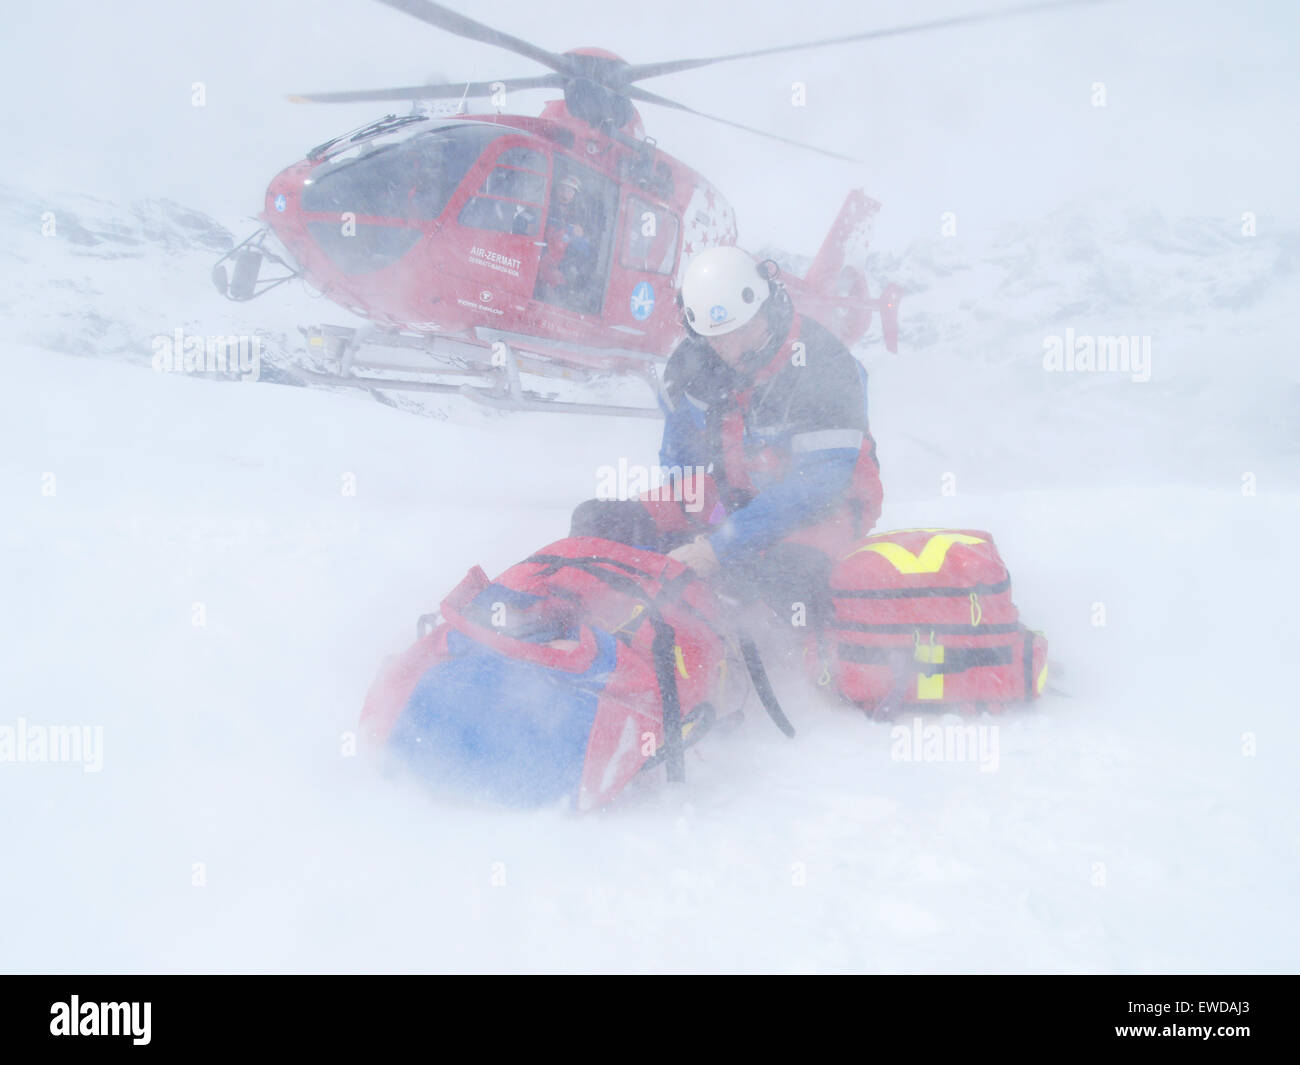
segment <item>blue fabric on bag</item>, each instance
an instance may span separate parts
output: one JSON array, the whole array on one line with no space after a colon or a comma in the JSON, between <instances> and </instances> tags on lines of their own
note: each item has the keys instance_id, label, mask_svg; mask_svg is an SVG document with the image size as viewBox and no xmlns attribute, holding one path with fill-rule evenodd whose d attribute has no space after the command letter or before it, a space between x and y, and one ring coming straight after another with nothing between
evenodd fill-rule
<instances>
[{"instance_id":1,"label":"blue fabric on bag","mask_svg":"<svg viewBox=\"0 0 1300 1065\"><path fill-rule=\"evenodd\" d=\"M577 793L600 696L616 663L617 643L609 634L596 630L598 652L592 666L580 675L515 660L482 647L457 632L447 641L453 657L432 667L419 681L389 740L389 747L419 772L440 785L515 806L541 806Z\"/></svg>"}]
</instances>

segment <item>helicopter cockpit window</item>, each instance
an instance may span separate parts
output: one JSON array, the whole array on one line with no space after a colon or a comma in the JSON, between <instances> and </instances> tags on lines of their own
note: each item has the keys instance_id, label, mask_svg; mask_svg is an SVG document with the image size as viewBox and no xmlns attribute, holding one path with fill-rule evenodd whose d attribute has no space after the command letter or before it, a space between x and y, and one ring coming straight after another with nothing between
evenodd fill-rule
<instances>
[{"instance_id":1,"label":"helicopter cockpit window","mask_svg":"<svg viewBox=\"0 0 1300 1065\"><path fill-rule=\"evenodd\" d=\"M403 140L368 147L356 156L346 153L329 158L314 170L303 189L302 202L305 211L419 221L434 220L441 214L462 179L490 142L502 135L498 129L467 123L456 124L422 132Z\"/></svg>"},{"instance_id":2,"label":"helicopter cockpit window","mask_svg":"<svg viewBox=\"0 0 1300 1065\"><path fill-rule=\"evenodd\" d=\"M525 236L536 236L540 230L542 211L546 193L546 157L542 153L522 147L510 147L503 151L474 197L467 201L458 217L459 224L469 227Z\"/></svg>"},{"instance_id":3,"label":"helicopter cockpit window","mask_svg":"<svg viewBox=\"0 0 1300 1065\"><path fill-rule=\"evenodd\" d=\"M546 181L544 175L497 165L489 175L481 190L483 194L538 205L544 201Z\"/></svg>"},{"instance_id":4,"label":"helicopter cockpit window","mask_svg":"<svg viewBox=\"0 0 1300 1065\"><path fill-rule=\"evenodd\" d=\"M667 275L672 273L675 264L678 238L678 218L666 209L649 204L635 197L629 197L626 206L621 257L621 266L632 270Z\"/></svg>"},{"instance_id":5,"label":"helicopter cockpit window","mask_svg":"<svg viewBox=\"0 0 1300 1065\"><path fill-rule=\"evenodd\" d=\"M524 147L517 146L508 148L502 152L497 161L498 166L511 167L536 172L544 175L547 171L547 158L543 153Z\"/></svg>"},{"instance_id":6,"label":"helicopter cockpit window","mask_svg":"<svg viewBox=\"0 0 1300 1065\"><path fill-rule=\"evenodd\" d=\"M536 235L539 227L538 211L528 205L484 196L473 198L465 204L458 217L458 223L467 227L524 236Z\"/></svg>"}]
</instances>

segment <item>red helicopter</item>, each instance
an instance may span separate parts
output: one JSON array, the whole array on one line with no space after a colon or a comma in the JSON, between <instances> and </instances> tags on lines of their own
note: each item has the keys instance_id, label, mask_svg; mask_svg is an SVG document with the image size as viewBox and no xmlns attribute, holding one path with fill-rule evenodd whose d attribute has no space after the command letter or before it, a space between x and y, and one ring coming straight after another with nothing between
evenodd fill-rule
<instances>
[{"instance_id":1,"label":"red helicopter","mask_svg":"<svg viewBox=\"0 0 1300 1065\"><path fill-rule=\"evenodd\" d=\"M456 393L488 405L518 409L657 416L655 408L564 401L523 387L521 374L583 382L606 376L637 376L657 387L658 368L685 332L674 295L685 266L700 248L736 242L735 213L714 186L647 137L633 101L667 107L842 159L846 157L693 110L638 86L645 79L727 61L957 25L1078 3L1064 0L720 57L633 64L596 47L553 53L426 0L380 0L432 26L533 59L552 71L537 77L292 96L303 102L407 101L488 98L499 104L510 91L553 87L564 92L536 117L499 114L392 114L319 146L270 181L259 229L214 266L213 281L230 300L248 300L297 277L368 322L362 329L318 325L302 331L330 370L310 376L367 388ZM849 194L805 277L783 276L799 306L852 346L865 335L875 311L880 313L885 347L896 351L899 290L894 284L872 299L863 267L869 224L880 205L857 190ZM285 273L262 277L266 264Z\"/></svg>"}]
</instances>

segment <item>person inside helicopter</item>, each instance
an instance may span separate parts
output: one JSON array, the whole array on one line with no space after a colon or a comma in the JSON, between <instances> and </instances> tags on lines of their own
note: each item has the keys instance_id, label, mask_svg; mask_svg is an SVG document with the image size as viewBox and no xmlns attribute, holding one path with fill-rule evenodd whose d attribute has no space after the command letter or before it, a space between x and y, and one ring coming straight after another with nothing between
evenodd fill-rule
<instances>
[{"instance_id":1,"label":"person inside helicopter","mask_svg":"<svg viewBox=\"0 0 1300 1065\"><path fill-rule=\"evenodd\" d=\"M539 269L539 298L585 312L591 312L599 244L599 222L592 204L582 194L582 182L576 175L570 174L561 178L556 185L545 233L545 247Z\"/></svg>"}]
</instances>

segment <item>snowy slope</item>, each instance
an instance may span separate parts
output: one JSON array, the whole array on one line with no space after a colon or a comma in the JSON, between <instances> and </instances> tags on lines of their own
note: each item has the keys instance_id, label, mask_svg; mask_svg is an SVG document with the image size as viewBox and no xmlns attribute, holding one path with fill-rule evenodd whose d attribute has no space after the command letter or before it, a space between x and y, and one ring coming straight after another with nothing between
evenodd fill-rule
<instances>
[{"instance_id":1,"label":"snowy slope","mask_svg":"<svg viewBox=\"0 0 1300 1065\"><path fill-rule=\"evenodd\" d=\"M900 357L888 355L880 345L878 323L858 351L874 376L873 419L894 491L938 491L943 473L955 474L959 490L1072 484L1087 476L1238 481L1245 471L1289 477L1300 459L1300 434L1292 414L1300 402L1300 369L1284 343L1300 268L1300 226L1275 226L1245 237L1239 218L1168 217L1155 209L1075 204L988 233L914 239L902 250L876 247L867 268L874 287L893 281L904 288ZM261 381L300 384L299 367L314 365L297 330L302 324L359 322L297 281L249 304L231 304L205 282L214 260L256 224L236 219L236 234L202 213L164 199L116 203L86 196L47 197L0 185L0 218L11 238L0 245L0 267L10 282L0 294L0 309L13 319L15 339L57 351L150 363L153 338L172 334L257 336L262 343ZM1149 381L1120 373L1050 373L1043 371L1044 340L1066 334L1146 336L1151 350ZM385 399L411 411L478 424L499 416L440 398L390 392ZM990 421L988 405L971 396L1016 398L1015 421ZM636 385L598 393L607 401L643 404L650 398ZM809 256L761 247L795 271L806 271ZM42 219L53 217L54 235L43 236Z\"/></svg>"},{"instance_id":2,"label":"snowy slope","mask_svg":"<svg viewBox=\"0 0 1300 1065\"><path fill-rule=\"evenodd\" d=\"M0 930L4 969L331 970L1015 970L1154 971L1293 967L1297 943L1289 903L1298 885L1291 838L1293 708L1284 697L1290 605L1263 591L1289 563L1289 530L1300 517L1298 493L1166 486L1025 492L889 504L884 524L961 523L997 529L1028 618L1050 632L1074 694L998 720L996 772L973 765L893 761L890 728L783 686L800 738L790 744L760 718L702 748L681 796L649 791L597 818L455 809L381 779L362 761L339 753L376 663L409 640L411 623L476 560L495 571L565 529L565 510L610 442L651 447L652 426L525 416L473 427L417 418L350 394L182 379L120 364L17 347L8 362L56 405L4 394L5 430L30 446L5 450L5 586L11 590L4 683L11 711L35 723L103 725L103 771L67 765L3 766L3 850L15 871L0 888L8 912L45 915ZM1095 601L1107 604L1108 627L1091 626ZM1244 732L1257 736L1258 754L1242 756ZM341 494L343 474L356 474L356 497ZM57 475L55 496L40 494L45 472ZM191 886L194 862L203 862L206 887Z\"/></svg>"}]
</instances>

